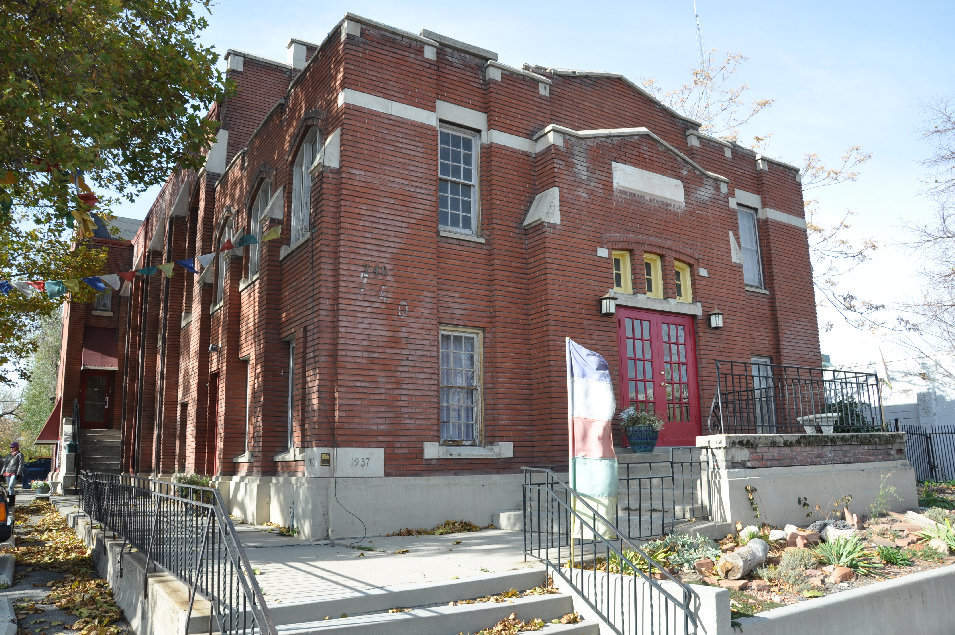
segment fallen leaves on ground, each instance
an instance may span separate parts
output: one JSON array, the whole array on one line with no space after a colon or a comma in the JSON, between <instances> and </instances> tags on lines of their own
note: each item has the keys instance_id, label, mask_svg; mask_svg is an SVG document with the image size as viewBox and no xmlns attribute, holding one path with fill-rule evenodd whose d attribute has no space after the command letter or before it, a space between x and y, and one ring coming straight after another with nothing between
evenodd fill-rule
<instances>
[{"instance_id":1,"label":"fallen leaves on ground","mask_svg":"<svg viewBox=\"0 0 955 635\"><path fill-rule=\"evenodd\" d=\"M539 631L546 627L546 623L539 618L533 618L526 622L517 617L517 613L512 613L497 623L494 627L479 631L474 635L515 635L522 632L535 631ZM564 615L558 619L552 620L552 623L569 624L574 624L581 621L580 616L575 612Z\"/></svg>"},{"instance_id":2,"label":"fallen leaves on ground","mask_svg":"<svg viewBox=\"0 0 955 635\"><path fill-rule=\"evenodd\" d=\"M18 620L27 615L44 612L39 605L51 604L79 618L70 628L84 635L111 635L129 632L114 624L122 618L121 611L114 601L112 591L106 581L99 577L91 557L91 550L80 540L53 506L47 500L34 500L28 505L16 507L19 518L32 517L15 527L17 547L15 554L18 578L32 571L44 569L64 573L64 577L52 581L50 593L41 601L17 603L16 608Z\"/></svg>"},{"instance_id":3,"label":"fallen leaves on ground","mask_svg":"<svg viewBox=\"0 0 955 635\"><path fill-rule=\"evenodd\" d=\"M495 529L496 527L492 524L482 527L468 521L462 520L455 521L447 520L445 522L433 528L429 529L417 528L418 529L406 528L393 533L387 534L387 536L408 536L431 535L443 535L455 533L477 532L486 529Z\"/></svg>"}]
</instances>

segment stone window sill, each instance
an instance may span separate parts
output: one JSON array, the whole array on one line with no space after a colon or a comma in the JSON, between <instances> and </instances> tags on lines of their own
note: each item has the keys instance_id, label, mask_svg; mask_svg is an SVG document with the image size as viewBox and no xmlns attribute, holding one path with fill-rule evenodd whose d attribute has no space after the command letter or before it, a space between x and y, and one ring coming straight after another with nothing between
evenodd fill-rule
<instances>
[{"instance_id":1,"label":"stone window sill","mask_svg":"<svg viewBox=\"0 0 955 635\"><path fill-rule=\"evenodd\" d=\"M100 316L111 317L114 315L112 311L94 310L92 312L93 317L94 316Z\"/></svg>"},{"instance_id":2,"label":"stone window sill","mask_svg":"<svg viewBox=\"0 0 955 635\"><path fill-rule=\"evenodd\" d=\"M472 234L463 233L445 229L440 229L438 234L442 237L478 243L482 244L486 243L485 238Z\"/></svg>"},{"instance_id":3,"label":"stone window sill","mask_svg":"<svg viewBox=\"0 0 955 635\"><path fill-rule=\"evenodd\" d=\"M285 258L299 247L307 242L311 235L311 232L306 232L303 236L288 245L280 247L279 260L281 261L285 259Z\"/></svg>"},{"instance_id":4,"label":"stone window sill","mask_svg":"<svg viewBox=\"0 0 955 635\"><path fill-rule=\"evenodd\" d=\"M233 463L252 463L252 456L250 452L243 453L244 454L237 456L232 459Z\"/></svg>"},{"instance_id":5,"label":"stone window sill","mask_svg":"<svg viewBox=\"0 0 955 635\"><path fill-rule=\"evenodd\" d=\"M513 442L496 443L485 446L448 446L433 442L424 442L423 447L423 458L428 459L504 459L513 457Z\"/></svg>"},{"instance_id":6,"label":"stone window sill","mask_svg":"<svg viewBox=\"0 0 955 635\"><path fill-rule=\"evenodd\" d=\"M259 278L260 272L256 272L251 278L244 278L240 280L239 285L239 291L241 292L256 282Z\"/></svg>"},{"instance_id":7,"label":"stone window sill","mask_svg":"<svg viewBox=\"0 0 955 635\"><path fill-rule=\"evenodd\" d=\"M768 295L771 293L767 289L760 287L753 286L749 285L745 285L745 290L751 292Z\"/></svg>"},{"instance_id":8,"label":"stone window sill","mask_svg":"<svg viewBox=\"0 0 955 635\"><path fill-rule=\"evenodd\" d=\"M305 458L303 450L300 448L291 448L279 454L278 454L273 457L273 461L278 462L284 462L301 461Z\"/></svg>"}]
</instances>

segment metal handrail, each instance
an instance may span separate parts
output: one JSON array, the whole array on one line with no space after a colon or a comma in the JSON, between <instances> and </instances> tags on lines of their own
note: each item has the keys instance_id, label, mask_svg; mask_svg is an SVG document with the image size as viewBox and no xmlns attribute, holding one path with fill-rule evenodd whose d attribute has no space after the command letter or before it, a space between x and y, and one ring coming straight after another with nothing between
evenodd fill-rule
<instances>
[{"instance_id":1,"label":"metal handrail","mask_svg":"<svg viewBox=\"0 0 955 635\"><path fill-rule=\"evenodd\" d=\"M274 635L277 631L251 567L219 492L213 488L188 485L128 475L83 472L80 481L83 511L106 529L120 535L147 557L147 565L161 566L190 587L190 604L185 627L187 633L196 594L200 594L209 600L220 633L257 633Z\"/></svg>"},{"instance_id":2,"label":"metal handrail","mask_svg":"<svg viewBox=\"0 0 955 635\"><path fill-rule=\"evenodd\" d=\"M691 632L698 622L692 606L700 600L689 586L673 575L620 532L615 525L565 482L552 469L524 467L523 509L525 553L541 560L552 574L560 577L575 590L614 632L629 635L637 633L682 634ZM610 573L610 562L616 562L622 574Z\"/></svg>"},{"instance_id":3,"label":"metal handrail","mask_svg":"<svg viewBox=\"0 0 955 635\"><path fill-rule=\"evenodd\" d=\"M848 370L777 364L758 361L738 361L716 360L717 382L707 433L736 434L801 434L820 425L832 426L825 430L839 432L871 432L885 429L881 404L881 392L878 374ZM713 413L718 413L718 429L712 429Z\"/></svg>"}]
</instances>

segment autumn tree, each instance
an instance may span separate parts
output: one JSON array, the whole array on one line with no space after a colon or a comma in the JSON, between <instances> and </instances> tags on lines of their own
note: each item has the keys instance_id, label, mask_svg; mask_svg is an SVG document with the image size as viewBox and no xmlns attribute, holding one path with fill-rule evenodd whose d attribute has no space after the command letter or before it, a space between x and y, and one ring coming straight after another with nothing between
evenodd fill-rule
<instances>
[{"instance_id":1,"label":"autumn tree","mask_svg":"<svg viewBox=\"0 0 955 635\"><path fill-rule=\"evenodd\" d=\"M750 98L748 84L739 81L737 75L747 58L740 54L729 52L719 56L715 49L704 54L701 47L700 63L691 70L690 81L673 90L665 91L652 79L643 80L644 87L667 105L700 123L701 131L723 140L739 143L741 129L775 102L770 98ZM883 327L884 321L876 315L884 307L880 304L861 298L840 286L840 278L867 260L877 245L873 239L851 236L851 211L844 212L835 220L822 218L828 215L821 209L818 198L805 199L805 211L817 302L832 307L849 323L857 327ZM871 156L857 146L850 146L836 163L828 164L816 153L805 153L801 170L803 193L809 193L826 187L857 180L860 168ZM753 134L749 147L758 152L765 149L772 133Z\"/></svg>"},{"instance_id":2,"label":"autumn tree","mask_svg":"<svg viewBox=\"0 0 955 635\"><path fill-rule=\"evenodd\" d=\"M924 263L924 284L922 296L905 305L907 313L899 322L905 332L901 343L913 353L915 365L905 370L910 374L918 375L947 392L955 392L955 105L951 98L939 98L924 107L928 121L923 135L931 147L931 156L924 162L927 169L926 190L935 205L935 215L928 222L911 227L914 237L911 246Z\"/></svg>"},{"instance_id":3,"label":"autumn tree","mask_svg":"<svg viewBox=\"0 0 955 635\"><path fill-rule=\"evenodd\" d=\"M107 217L117 195L132 198L149 186L163 181L173 168L199 168L215 133L215 123L203 115L225 87L222 73L215 68L218 57L212 49L196 42L207 20L195 11L208 12L209 0L0 0L0 31L4 40L0 52L0 280L64 280L100 274L107 254L82 243L93 230L92 209ZM58 304L39 292L30 299L14 291L0 297L0 368L18 368L33 347L27 333L38 326L40 317L49 314ZM0 380L10 381L6 370Z\"/></svg>"}]
</instances>

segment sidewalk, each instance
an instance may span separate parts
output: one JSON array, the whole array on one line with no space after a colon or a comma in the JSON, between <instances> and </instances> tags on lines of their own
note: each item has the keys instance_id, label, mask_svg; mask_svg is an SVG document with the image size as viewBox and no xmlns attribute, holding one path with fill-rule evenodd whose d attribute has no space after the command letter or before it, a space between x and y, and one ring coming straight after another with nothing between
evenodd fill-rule
<instances>
[{"instance_id":1,"label":"sidewalk","mask_svg":"<svg viewBox=\"0 0 955 635\"><path fill-rule=\"evenodd\" d=\"M298 604L333 597L419 583L452 580L516 570L542 570L543 566L534 559L524 560L522 533L499 530L483 530L478 532L443 535L372 537L363 540L347 539L336 541L304 542L298 539L267 532L259 527L241 524L235 528L254 570L268 606Z\"/></svg>"}]
</instances>

